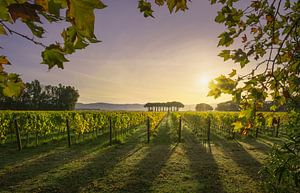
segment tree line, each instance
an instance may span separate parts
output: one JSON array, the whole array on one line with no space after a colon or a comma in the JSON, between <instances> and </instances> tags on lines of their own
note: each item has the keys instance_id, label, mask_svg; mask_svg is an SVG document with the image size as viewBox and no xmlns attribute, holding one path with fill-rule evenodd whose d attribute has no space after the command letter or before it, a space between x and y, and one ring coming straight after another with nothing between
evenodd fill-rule
<instances>
[{"instance_id":1,"label":"tree line","mask_svg":"<svg viewBox=\"0 0 300 193\"><path fill-rule=\"evenodd\" d=\"M228 101L220 103L219 103L215 109L210 105L205 103L201 103L196 105L195 110L198 111L210 111L214 110L219 111L240 111L241 109L237 103L233 101ZM274 102L270 101L265 101L262 106L261 105L258 109L258 111L267 112L271 111L273 105L275 105ZM287 106L279 106L278 109L275 110L279 112L287 111Z\"/></svg>"},{"instance_id":2,"label":"tree line","mask_svg":"<svg viewBox=\"0 0 300 193\"><path fill-rule=\"evenodd\" d=\"M179 111L179 108L183 108L184 106L181 102L173 101L174 102L170 102L158 103L159 102L153 103L147 103L143 106L146 108L148 108L148 111L169 111L167 112L172 111Z\"/></svg>"},{"instance_id":3,"label":"tree line","mask_svg":"<svg viewBox=\"0 0 300 193\"><path fill-rule=\"evenodd\" d=\"M0 92L0 109L3 110L73 110L77 101L79 97L78 90L71 86L65 86L61 84L57 86L47 85L41 85L38 80L35 80L30 83L26 83L24 88L20 96L12 98L5 96Z\"/></svg>"}]
</instances>

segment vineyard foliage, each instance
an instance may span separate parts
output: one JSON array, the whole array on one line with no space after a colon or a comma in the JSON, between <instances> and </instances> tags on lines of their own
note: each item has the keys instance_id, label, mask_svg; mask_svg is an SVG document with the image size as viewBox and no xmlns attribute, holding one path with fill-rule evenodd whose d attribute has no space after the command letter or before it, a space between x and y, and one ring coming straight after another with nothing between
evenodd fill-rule
<instances>
[{"instance_id":1,"label":"vineyard foliage","mask_svg":"<svg viewBox=\"0 0 300 193\"><path fill-rule=\"evenodd\" d=\"M176 128L178 127L179 121L178 123L179 117L182 117L183 123L188 127L192 129L195 135L200 136L206 136L208 128L215 133L225 135L223 136L233 137L237 134L244 135L254 135L257 128L260 133L276 135L276 133L280 128L280 134L288 134L289 130L288 129L289 118L289 114L285 113L281 113L267 112L261 113L256 117L254 121L250 122L247 120L237 112L176 112L172 114L172 118Z\"/></svg>"},{"instance_id":2,"label":"vineyard foliage","mask_svg":"<svg viewBox=\"0 0 300 193\"><path fill-rule=\"evenodd\" d=\"M16 141L16 128L19 129L22 141L26 141L26 145L31 141L37 145L39 139L43 139L56 137L67 138L67 131L66 120L69 121L71 137L73 141L83 140L85 136L92 136L96 137L100 135L109 135L111 127L113 137L124 136L130 129L135 128L141 125L147 126L147 121L149 121L150 130L151 134L155 134L158 126L167 114L164 112L120 112L88 111L2 111L0 114L0 143L12 142ZM285 113L259 113L254 121L249 122L247 126L243 127L247 121L236 112L173 112L170 116L172 120L172 128L180 128L180 119L183 124L192 129L195 135L199 137L206 137L208 128L215 133L230 137L233 137L238 134L243 135L255 135L256 129L260 133L276 135L287 135L289 132L289 114ZM238 125L239 121L242 124Z\"/></svg>"},{"instance_id":3,"label":"vineyard foliage","mask_svg":"<svg viewBox=\"0 0 300 193\"><path fill-rule=\"evenodd\" d=\"M21 138L25 139L33 135L35 138L42 137L44 138L48 136L59 135L66 135L67 133L66 120L68 119L72 135L74 138L88 134L92 134L96 135L110 132L108 131L111 126L115 136L119 134L124 134L125 130L136 127L142 124L146 124L147 119L149 116L151 128L153 132L164 117L166 113L160 112L112 112L90 111L18 111L2 111L0 114L0 143L5 143L14 139L17 126L21 134Z\"/></svg>"}]
</instances>

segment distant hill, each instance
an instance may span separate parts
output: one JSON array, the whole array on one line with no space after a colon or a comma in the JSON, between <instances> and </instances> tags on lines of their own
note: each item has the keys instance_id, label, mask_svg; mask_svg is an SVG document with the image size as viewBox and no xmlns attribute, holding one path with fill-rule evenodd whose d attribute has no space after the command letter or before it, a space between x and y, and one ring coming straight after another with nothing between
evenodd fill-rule
<instances>
[{"instance_id":1,"label":"distant hill","mask_svg":"<svg viewBox=\"0 0 300 193\"><path fill-rule=\"evenodd\" d=\"M78 103L75 105L75 109L78 110L103 110L116 111L120 110L129 111L145 111L148 109L144 108L144 104L121 104L103 103L90 103L88 104Z\"/></svg>"}]
</instances>

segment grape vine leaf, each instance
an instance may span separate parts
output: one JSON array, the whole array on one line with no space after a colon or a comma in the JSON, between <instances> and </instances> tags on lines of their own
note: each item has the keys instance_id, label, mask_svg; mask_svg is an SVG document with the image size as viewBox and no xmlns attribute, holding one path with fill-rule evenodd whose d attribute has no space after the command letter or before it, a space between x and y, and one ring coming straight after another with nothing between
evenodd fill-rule
<instances>
[{"instance_id":1,"label":"grape vine leaf","mask_svg":"<svg viewBox=\"0 0 300 193\"><path fill-rule=\"evenodd\" d=\"M42 57L43 59L42 64L47 64L49 68L50 69L57 65L58 67L63 69L64 68L63 65L64 62L68 62L69 61L65 58L63 50L60 46L61 45L53 44L49 46L42 52Z\"/></svg>"}]
</instances>

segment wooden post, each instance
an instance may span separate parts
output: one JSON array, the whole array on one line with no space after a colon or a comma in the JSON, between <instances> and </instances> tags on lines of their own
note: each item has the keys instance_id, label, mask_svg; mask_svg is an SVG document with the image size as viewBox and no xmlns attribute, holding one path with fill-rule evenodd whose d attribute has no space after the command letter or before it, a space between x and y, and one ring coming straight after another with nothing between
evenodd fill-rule
<instances>
[{"instance_id":1,"label":"wooden post","mask_svg":"<svg viewBox=\"0 0 300 193\"><path fill-rule=\"evenodd\" d=\"M26 147L28 147L29 143L29 134L27 130L26 137Z\"/></svg>"},{"instance_id":2,"label":"wooden post","mask_svg":"<svg viewBox=\"0 0 300 193\"><path fill-rule=\"evenodd\" d=\"M19 152L20 151L22 150L22 146L20 134L17 122L16 118L15 121L15 123L16 135Z\"/></svg>"},{"instance_id":3,"label":"wooden post","mask_svg":"<svg viewBox=\"0 0 300 193\"><path fill-rule=\"evenodd\" d=\"M148 116L147 123L147 142L150 143L150 119Z\"/></svg>"},{"instance_id":4,"label":"wooden post","mask_svg":"<svg viewBox=\"0 0 300 193\"><path fill-rule=\"evenodd\" d=\"M112 120L110 116L109 118L109 131L110 129L109 140L111 146L112 144Z\"/></svg>"},{"instance_id":5,"label":"wooden post","mask_svg":"<svg viewBox=\"0 0 300 193\"><path fill-rule=\"evenodd\" d=\"M13 142L13 125L12 127L13 124L11 120L9 125L10 129L10 133L11 143Z\"/></svg>"},{"instance_id":6,"label":"wooden post","mask_svg":"<svg viewBox=\"0 0 300 193\"><path fill-rule=\"evenodd\" d=\"M71 140L70 131L70 127L68 117L66 120L67 133L68 137L68 147L71 147Z\"/></svg>"},{"instance_id":7,"label":"wooden post","mask_svg":"<svg viewBox=\"0 0 300 193\"><path fill-rule=\"evenodd\" d=\"M35 137L36 148L38 145L38 131L36 131L36 139Z\"/></svg>"},{"instance_id":8,"label":"wooden post","mask_svg":"<svg viewBox=\"0 0 300 193\"><path fill-rule=\"evenodd\" d=\"M257 117L256 112L256 102L254 99L254 108L253 106L254 112L253 123L253 127L255 127L256 123L256 115ZM255 137L258 138L259 128L257 125L256 128Z\"/></svg>"},{"instance_id":9,"label":"wooden post","mask_svg":"<svg viewBox=\"0 0 300 193\"><path fill-rule=\"evenodd\" d=\"M208 118L208 122L207 120L208 125L207 125L208 127L207 130L208 128L207 133L207 140L210 141L210 134L211 124L211 120L209 116Z\"/></svg>"},{"instance_id":10,"label":"wooden post","mask_svg":"<svg viewBox=\"0 0 300 193\"><path fill-rule=\"evenodd\" d=\"M279 135L280 121L280 117L278 117L276 131L276 137L280 136Z\"/></svg>"},{"instance_id":11,"label":"wooden post","mask_svg":"<svg viewBox=\"0 0 300 193\"><path fill-rule=\"evenodd\" d=\"M179 121L179 125L178 138L179 144L181 141L181 137L182 123L182 118L180 115Z\"/></svg>"}]
</instances>

